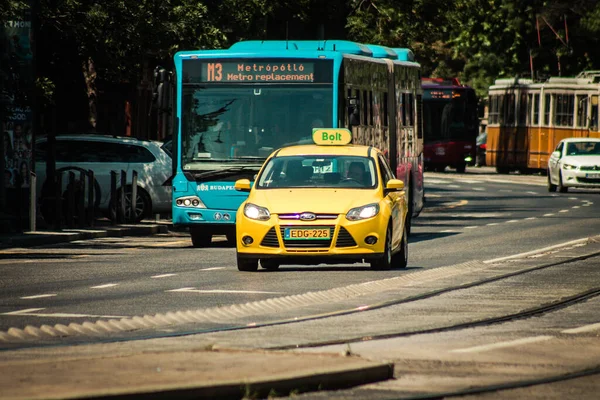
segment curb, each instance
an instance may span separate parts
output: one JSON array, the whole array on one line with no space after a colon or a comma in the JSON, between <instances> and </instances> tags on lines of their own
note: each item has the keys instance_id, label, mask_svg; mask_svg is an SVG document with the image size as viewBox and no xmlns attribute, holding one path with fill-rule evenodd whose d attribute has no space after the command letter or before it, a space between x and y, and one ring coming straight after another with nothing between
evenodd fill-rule
<instances>
[{"instance_id":1,"label":"curb","mask_svg":"<svg viewBox=\"0 0 600 400\"><path fill-rule=\"evenodd\" d=\"M110 237L137 236L142 236L163 233L168 233L169 229L168 224L151 224L149 225L118 225L99 228L73 229L67 229L60 231L43 231L29 232L0 238L0 249L5 249L19 247L31 247L43 245L48 245L81 240Z\"/></svg>"}]
</instances>

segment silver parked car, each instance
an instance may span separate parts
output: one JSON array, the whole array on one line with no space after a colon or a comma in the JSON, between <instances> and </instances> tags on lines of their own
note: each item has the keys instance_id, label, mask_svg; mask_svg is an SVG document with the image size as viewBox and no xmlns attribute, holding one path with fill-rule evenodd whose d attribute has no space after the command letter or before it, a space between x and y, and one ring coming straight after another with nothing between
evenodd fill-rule
<instances>
[{"instance_id":1,"label":"silver parked car","mask_svg":"<svg viewBox=\"0 0 600 400\"><path fill-rule=\"evenodd\" d=\"M68 188L68 171L75 172L78 180L81 172L93 171L95 180L95 208L107 213L115 203L115 199L111 198L111 171L117 171L117 196L124 188L126 213L129 219L138 221L155 213L171 213L171 186L167 183L172 173L172 162L170 154L163 149L164 143L156 141L140 140L134 138L92 134L65 134L56 136L55 152L56 172L62 174L63 192ZM48 145L47 136L36 139L35 152L37 183L36 188L38 195L42 195L41 201L44 205L44 193L42 189L46 180L46 162L48 155ZM133 171L137 171L137 193L135 205L135 216L132 215L131 186ZM127 177L125 188L120 183L121 171L126 171Z\"/></svg>"}]
</instances>

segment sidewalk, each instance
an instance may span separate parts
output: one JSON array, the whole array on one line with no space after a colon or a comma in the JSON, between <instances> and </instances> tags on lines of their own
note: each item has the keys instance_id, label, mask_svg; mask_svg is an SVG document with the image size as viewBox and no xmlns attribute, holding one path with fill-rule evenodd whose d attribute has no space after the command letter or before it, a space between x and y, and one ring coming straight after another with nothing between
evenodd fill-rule
<instances>
[{"instance_id":1,"label":"sidewalk","mask_svg":"<svg viewBox=\"0 0 600 400\"><path fill-rule=\"evenodd\" d=\"M302 353L275 351L225 349L216 350L191 348L184 350L163 351L159 342L153 341L156 345L154 349L133 352L125 350L126 345L108 344L24 351L36 354L24 362L16 352L3 353L1 357L14 359L0 363L0 398L5 399L106 399L114 398L143 399L199 398L214 399L258 399L276 395L281 396L310 391L341 389L393 378L393 364L369 361L353 355Z\"/></svg>"}]
</instances>

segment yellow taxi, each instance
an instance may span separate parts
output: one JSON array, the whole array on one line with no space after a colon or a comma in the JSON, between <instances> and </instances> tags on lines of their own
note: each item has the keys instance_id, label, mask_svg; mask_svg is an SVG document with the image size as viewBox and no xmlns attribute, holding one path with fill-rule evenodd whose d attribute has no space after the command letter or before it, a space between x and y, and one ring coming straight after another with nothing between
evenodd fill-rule
<instances>
[{"instance_id":1,"label":"yellow taxi","mask_svg":"<svg viewBox=\"0 0 600 400\"><path fill-rule=\"evenodd\" d=\"M283 264L329 264L369 262L373 269L405 268L407 264L408 250L406 219L408 211L404 183L394 177L384 153L374 147L351 144L351 132L346 129L313 129L313 144L290 146L274 151L264 163L253 184L246 178L235 182L235 190L250 192L248 198L238 209L236 218L236 242L237 266L240 271L256 271L259 265L266 270L274 270Z\"/></svg>"}]
</instances>

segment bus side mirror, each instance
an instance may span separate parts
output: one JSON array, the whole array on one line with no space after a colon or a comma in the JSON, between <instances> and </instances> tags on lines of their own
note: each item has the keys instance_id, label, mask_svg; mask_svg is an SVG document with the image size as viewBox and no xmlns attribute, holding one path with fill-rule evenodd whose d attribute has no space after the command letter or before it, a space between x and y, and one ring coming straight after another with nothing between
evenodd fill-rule
<instances>
[{"instance_id":1,"label":"bus side mirror","mask_svg":"<svg viewBox=\"0 0 600 400\"><path fill-rule=\"evenodd\" d=\"M350 97L346 100L348 100L348 121L350 130L354 126L360 125L359 104L359 99L356 97Z\"/></svg>"}]
</instances>

